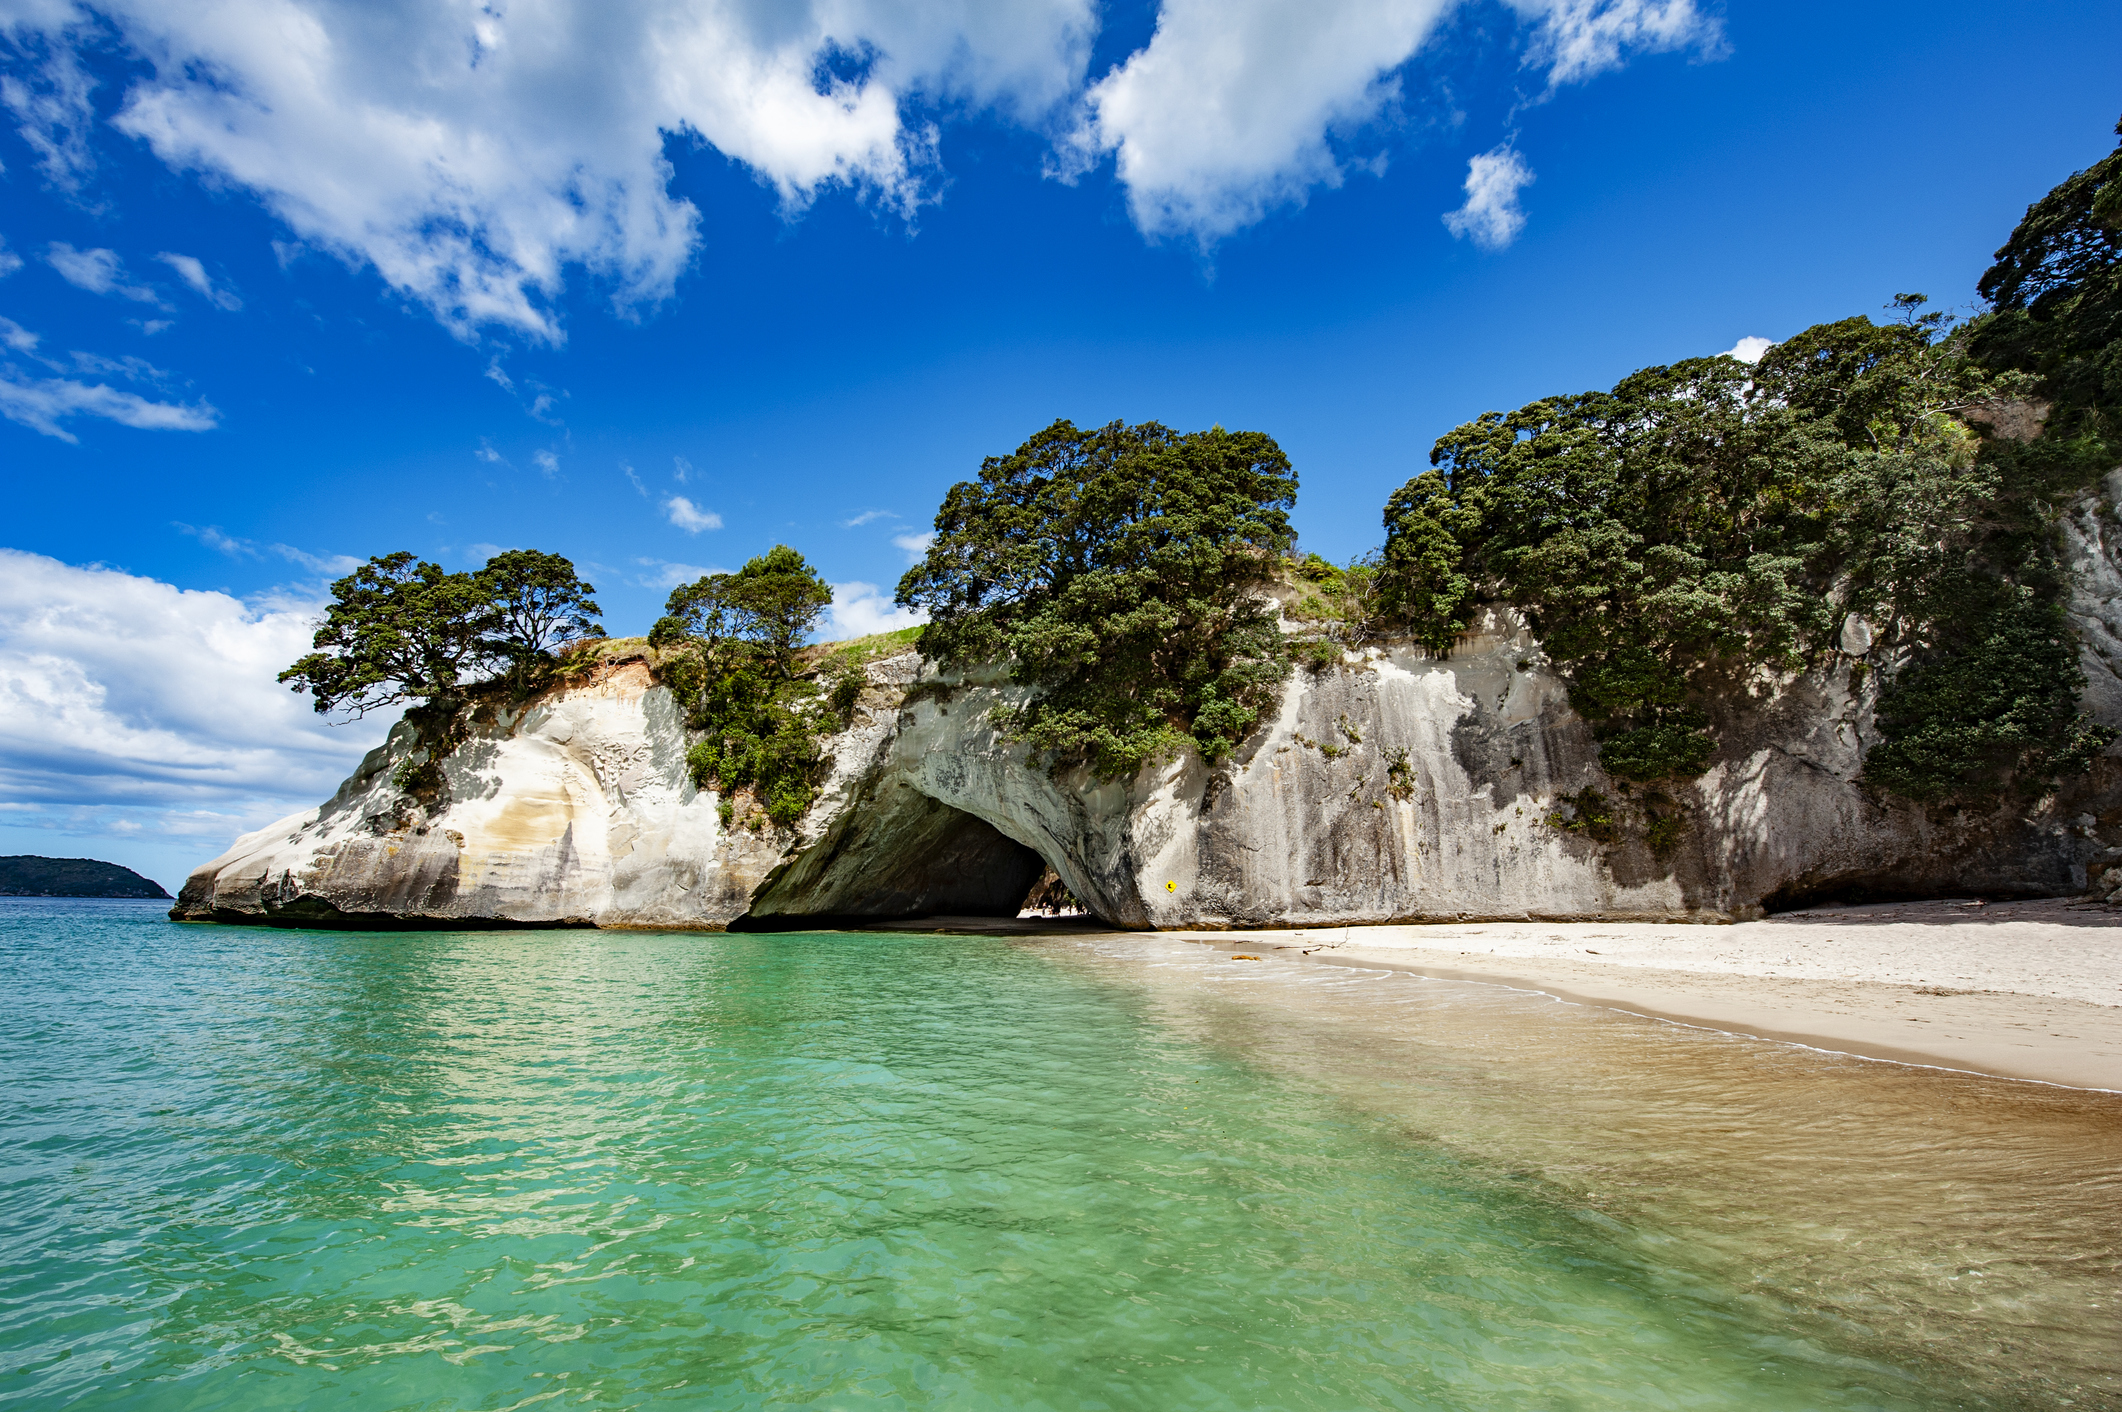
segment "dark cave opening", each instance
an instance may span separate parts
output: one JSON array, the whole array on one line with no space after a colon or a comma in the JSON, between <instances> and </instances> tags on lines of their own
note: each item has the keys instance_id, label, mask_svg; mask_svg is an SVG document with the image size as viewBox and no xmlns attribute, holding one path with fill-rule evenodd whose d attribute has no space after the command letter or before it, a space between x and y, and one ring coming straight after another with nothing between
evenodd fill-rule
<instances>
[{"instance_id":1,"label":"dark cave opening","mask_svg":"<svg viewBox=\"0 0 2122 1412\"><path fill-rule=\"evenodd\" d=\"M1050 870L1043 857L976 817L901 785L847 815L846 825L766 881L746 916L731 924L734 929L796 929L834 922L859 923L930 916L1015 918Z\"/></svg>"}]
</instances>

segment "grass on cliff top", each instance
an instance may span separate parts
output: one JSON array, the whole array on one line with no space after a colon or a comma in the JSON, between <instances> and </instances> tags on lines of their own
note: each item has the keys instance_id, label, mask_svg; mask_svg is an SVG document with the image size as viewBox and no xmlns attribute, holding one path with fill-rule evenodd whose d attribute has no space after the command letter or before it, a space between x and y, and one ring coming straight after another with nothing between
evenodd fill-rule
<instances>
[{"instance_id":1,"label":"grass on cliff top","mask_svg":"<svg viewBox=\"0 0 2122 1412\"><path fill-rule=\"evenodd\" d=\"M799 651L800 672L807 675L824 671L830 674L859 669L871 663L915 649L921 630L920 625L838 641L816 643ZM571 649L569 655L583 667L641 657L653 666L669 654L654 649L645 635L589 640Z\"/></svg>"},{"instance_id":2,"label":"grass on cliff top","mask_svg":"<svg viewBox=\"0 0 2122 1412\"><path fill-rule=\"evenodd\" d=\"M631 657L651 655L646 635L597 639L584 645L584 650L600 661L620 660Z\"/></svg>"},{"instance_id":3,"label":"grass on cliff top","mask_svg":"<svg viewBox=\"0 0 2122 1412\"><path fill-rule=\"evenodd\" d=\"M822 666L829 660L835 660L844 668L860 668L872 662L900 654L915 647L922 629L920 624L885 633L873 634L841 641L816 644L805 651L808 666Z\"/></svg>"}]
</instances>

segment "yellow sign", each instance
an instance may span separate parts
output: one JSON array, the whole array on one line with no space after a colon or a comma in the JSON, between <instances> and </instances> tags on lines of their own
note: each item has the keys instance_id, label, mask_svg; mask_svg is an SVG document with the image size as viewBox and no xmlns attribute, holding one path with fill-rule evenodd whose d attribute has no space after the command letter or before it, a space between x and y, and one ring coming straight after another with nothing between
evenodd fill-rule
<instances>
[{"instance_id":1,"label":"yellow sign","mask_svg":"<svg viewBox=\"0 0 2122 1412\"><path fill-rule=\"evenodd\" d=\"M1167 881L1166 887L1168 893L1176 893L1176 881Z\"/></svg>"}]
</instances>

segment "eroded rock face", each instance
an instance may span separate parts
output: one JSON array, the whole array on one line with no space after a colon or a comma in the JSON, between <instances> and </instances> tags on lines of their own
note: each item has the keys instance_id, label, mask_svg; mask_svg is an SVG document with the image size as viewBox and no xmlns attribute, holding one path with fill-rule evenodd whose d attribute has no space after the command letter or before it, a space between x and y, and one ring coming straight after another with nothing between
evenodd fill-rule
<instances>
[{"instance_id":1,"label":"eroded rock face","mask_svg":"<svg viewBox=\"0 0 2122 1412\"><path fill-rule=\"evenodd\" d=\"M591 683L555 690L520 710L486 707L473 712L469 737L442 762L442 787L425 795L394 784L401 764L425 758L427 743L415 725L403 721L326 804L245 836L189 878L171 915L184 919L342 926L594 925L612 927L722 927L744 917L904 917L934 912L1011 916L1043 866L1038 857L976 818L894 787L875 767L893 739L898 705L919 664L912 655L879 665L853 727L833 741L834 770L819 804L795 831L725 826L716 794L696 788L686 766L687 734L675 701L639 659L606 668Z\"/></svg>"},{"instance_id":2,"label":"eroded rock face","mask_svg":"<svg viewBox=\"0 0 2122 1412\"><path fill-rule=\"evenodd\" d=\"M1370 650L1287 682L1279 711L1234 757L1211 766L1189 755L1117 782L1044 769L999 736L991 713L1020 693L999 674L943 679L911 653L876 664L850 728L830 742L832 770L818 802L795 830L728 828L685 770L686 732L674 700L636 660L513 711L488 709L443 764L444 786L427 798L406 793L391 777L423 741L403 723L327 804L248 836L190 878L173 916L318 924L716 927L935 914L1010 915L1045 865L1105 921L1129 927L1327 925L1435 918L1641 918L1719 920L1834 893L2073 893L2122 856L2122 764L2112 758L2041 804L1976 815L1885 803L1858 786L1881 662L1866 630L1834 663L1792 680L1760 680L1718 726L1723 752L1701 779L1663 791L1631 790L1601 773L1593 738L1522 622L1495 611L1443 661L1405 643ZM2094 717L2122 727L2122 471L2064 515L2062 526Z\"/></svg>"},{"instance_id":3,"label":"eroded rock face","mask_svg":"<svg viewBox=\"0 0 2122 1412\"><path fill-rule=\"evenodd\" d=\"M425 744L413 725L402 722L326 804L249 835L188 879L173 915L200 918L351 924L684 925L741 915L759 881L778 862L780 849L751 835L730 836L720 825L714 797L696 790L685 767L686 735L671 693L654 684L645 664L633 661L587 685L550 694L522 710L494 709L475 718L469 739L443 761L444 786L431 798L395 786L392 775Z\"/></svg>"},{"instance_id":4,"label":"eroded rock face","mask_svg":"<svg viewBox=\"0 0 2122 1412\"><path fill-rule=\"evenodd\" d=\"M1725 754L1699 781L1670 791L1631 790L1600 772L1593 738L1521 623L1495 612L1444 661L1406 644L1349 656L1340 667L1290 681L1278 716L1228 762L1175 761L1123 783L1045 774L996 737L988 715L1013 689L977 679L940 699L924 696L902 712L894 740L876 756L870 787L881 794L897 786L980 818L1050 861L1076 897L1109 922L1138 927L1320 925L1459 918L1616 918L1720 920L1757 914L1763 903L1847 889L1915 893L1967 891L2058 893L2081 889L2096 846L2079 824L2079 802L2050 801L2033 811L1957 819L1879 802L1856 784L1871 726L1871 694L1849 661L1788 683L1763 683L1761 703L1720 724ZM804 899L782 894L776 906L800 912Z\"/></svg>"}]
</instances>

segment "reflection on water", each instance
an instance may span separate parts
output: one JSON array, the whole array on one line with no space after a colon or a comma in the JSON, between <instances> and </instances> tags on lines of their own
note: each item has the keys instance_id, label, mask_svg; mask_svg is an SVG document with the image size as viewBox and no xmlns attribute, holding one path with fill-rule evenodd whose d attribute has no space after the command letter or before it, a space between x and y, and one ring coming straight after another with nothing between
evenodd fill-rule
<instances>
[{"instance_id":1,"label":"reflection on water","mask_svg":"<svg viewBox=\"0 0 2122 1412\"><path fill-rule=\"evenodd\" d=\"M1291 963L1236 964L1162 938L1027 943L974 938L513 933L381 936L172 926L133 903L0 905L0 962L12 1008L0 1035L0 1402L44 1408L911 1406L1038 1408L1879 1408L2116 1406L2119 1099L1871 1064L1680 1029L1492 988Z\"/></svg>"},{"instance_id":2,"label":"reflection on water","mask_svg":"<svg viewBox=\"0 0 2122 1412\"><path fill-rule=\"evenodd\" d=\"M1407 1139L1536 1177L1554 1199L1619 1232L1647 1259L1675 1261L1759 1304L1761 1319L1802 1319L1847 1347L1913 1351L1977 1382L2009 1370L2061 1396L2122 1389L2122 1097L1885 1063L1681 1026L1495 985L1429 979L1403 972L1291 961L1234 964L1208 948L1148 937L1039 944L1093 973L1116 972L1149 991L1165 1024L1396 1125Z\"/></svg>"}]
</instances>

